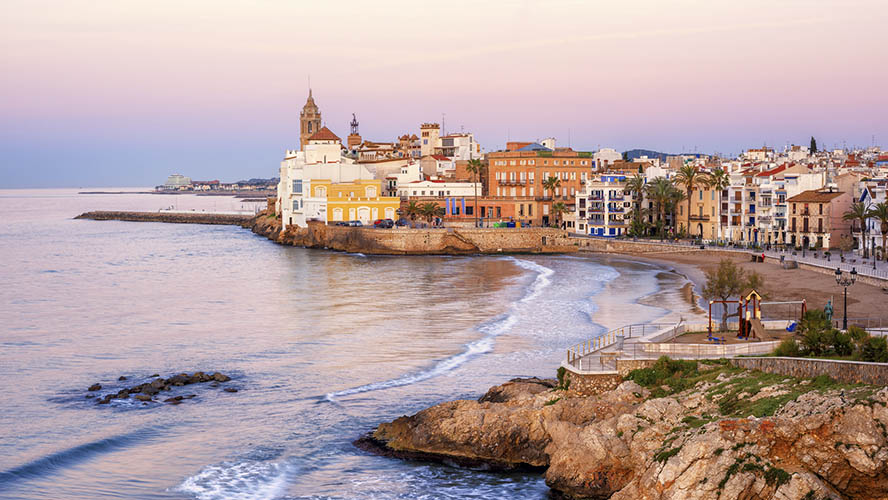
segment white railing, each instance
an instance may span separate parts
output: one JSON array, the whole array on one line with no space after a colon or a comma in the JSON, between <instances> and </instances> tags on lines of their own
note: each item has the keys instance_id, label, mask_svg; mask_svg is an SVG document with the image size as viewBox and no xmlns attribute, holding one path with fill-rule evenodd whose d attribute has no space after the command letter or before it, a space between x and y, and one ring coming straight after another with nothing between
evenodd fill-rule
<instances>
[{"instance_id":1,"label":"white railing","mask_svg":"<svg viewBox=\"0 0 888 500\"><path fill-rule=\"evenodd\" d=\"M597 337L585 341L567 349L567 363L570 364L592 353L602 350L615 344L620 336L624 339L643 337L668 328L677 331L681 323L672 324L648 323L646 324L634 324L625 326L611 330Z\"/></svg>"}]
</instances>

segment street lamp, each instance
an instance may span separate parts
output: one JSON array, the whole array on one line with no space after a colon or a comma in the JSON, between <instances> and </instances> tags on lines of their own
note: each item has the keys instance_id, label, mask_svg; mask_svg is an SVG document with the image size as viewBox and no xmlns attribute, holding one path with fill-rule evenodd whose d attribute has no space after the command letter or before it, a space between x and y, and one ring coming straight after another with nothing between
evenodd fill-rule
<instances>
[{"instance_id":1,"label":"street lamp","mask_svg":"<svg viewBox=\"0 0 888 500\"><path fill-rule=\"evenodd\" d=\"M843 319L843 330L847 330L847 291L848 287L855 283L857 275L856 268L851 268L850 277L844 277L840 268L837 268L835 272L835 277L838 285L844 287L844 296Z\"/></svg>"}]
</instances>

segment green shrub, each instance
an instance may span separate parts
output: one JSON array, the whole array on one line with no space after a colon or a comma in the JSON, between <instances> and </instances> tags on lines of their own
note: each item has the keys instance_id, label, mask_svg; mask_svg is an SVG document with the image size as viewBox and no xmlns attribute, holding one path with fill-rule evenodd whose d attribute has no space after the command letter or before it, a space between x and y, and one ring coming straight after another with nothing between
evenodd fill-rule
<instances>
[{"instance_id":1,"label":"green shrub","mask_svg":"<svg viewBox=\"0 0 888 500\"><path fill-rule=\"evenodd\" d=\"M873 362L888 362L888 342L885 337L870 337L862 344L859 355L861 360Z\"/></svg>"},{"instance_id":2,"label":"green shrub","mask_svg":"<svg viewBox=\"0 0 888 500\"><path fill-rule=\"evenodd\" d=\"M859 327L855 325L853 325L848 328L847 333L855 343L859 343L867 339L869 335L864 329Z\"/></svg>"},{"instance_id":3,"label":"green shrub","mask_svg":"<svg viewBox=\"0 0 888 500\"><path fill-rule=\"evenodd\" d=\"M666 356L661 356L652 367L634 370L629 373L626 378L646 387L651 387L665 384L670 386L674 390L679 390L683 387L684 383L683 377L697 374L698 363L696 361L680 360L675 360L671 359Z\"/></svg>"},{"instance_id":4,"label":"green shrub","mask_svg":"<svg viewBox=\"0 0 888 500\"><path fill-rule=\"evenodd\" d=\"M775 349L773 353L775 356L790 357L796 357L800 356L800 349L798 343L792 338L785 338Z\"/></svg>"}]
</instances>

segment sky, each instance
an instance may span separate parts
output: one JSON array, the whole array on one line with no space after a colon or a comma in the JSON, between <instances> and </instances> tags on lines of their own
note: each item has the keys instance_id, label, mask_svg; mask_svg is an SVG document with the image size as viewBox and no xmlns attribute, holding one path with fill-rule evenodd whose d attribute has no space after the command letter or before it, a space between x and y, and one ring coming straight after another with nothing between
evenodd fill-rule
<instances>
[{"instance_id":1,"label":"sky","mask_svg":"<svg viewBox=\"0 0 888 500\"><path fill-rule=\"evenodd\" d=\"M63 0L0 0L0 188L47 187L155 186L175 171L199 180L275 177L284 151L298 147L299 117L310 84L326 125L345 138L352 113L356 113L364 139L390 142L403 133L419 133L419 123L443 121L446 131L471 131L486 150L502 149L508 140L533 140L551 137L578 150L647 148L661 151L731 154L762 145L807 144L812 135L822 147L888 145L888 4L885 0L607 1L391 1Z\"/></svg>"}]
</instances>

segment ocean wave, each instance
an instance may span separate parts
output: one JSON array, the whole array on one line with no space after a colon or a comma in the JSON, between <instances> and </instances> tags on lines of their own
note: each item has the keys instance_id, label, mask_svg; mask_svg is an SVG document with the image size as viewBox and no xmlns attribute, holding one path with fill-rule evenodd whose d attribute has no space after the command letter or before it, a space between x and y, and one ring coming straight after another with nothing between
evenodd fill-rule
<instances>
[{"instance_id":1,"label":"ocean wave","mask_svg":"<svg viewBox=\"0 0 888 500\"><path fill-rule=\"evenodd\" d=\"M513 261L520 267L538 273L528 288L524 296L511 306L509 312L479 326L478 330L485 335L481 338L466 344L462 352L439 361L429 369L419 372L384 381L372 383L340 391L328 393L324 396L325 401L334 402L336 398L374 391L410 385L447 373L457 368L476 356L492 351L496 337L509 331L517 322L518 305L526 303L538 297L551 283L550 277L554 274L554 270L531 261L509 257Z\"/></svg>"},{"instance_id":2,"label":"ocean wave","mask_svg":"<svg viewBox=\"0 0 888 500\"><path fill-rule=\"evenodd\" d=\"M154 429L143 429L129 433L105 438L83 444L50 454L9 470L0 472L0 492L4 485L9 485L18 480L38 478L47 475L89 459L98 454L112 452L131 445L142 443L154 434Z\"/></svg>"},{"instance_id":3,"label":"ocean wave","mask_svg":"<svg viewBox=\"0 0 888 500\"><path fill-rule=\"evenodd\" d=\"M199 500L265 500L279 497L284 493L289 476L293 473L289 464L274 462L242 461L240 462L226 462L216 465L209 465L205 467L197 474L186 479L175 491L190 495Z\"/></svg>"}]
</instances>

